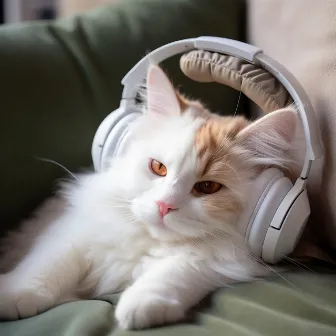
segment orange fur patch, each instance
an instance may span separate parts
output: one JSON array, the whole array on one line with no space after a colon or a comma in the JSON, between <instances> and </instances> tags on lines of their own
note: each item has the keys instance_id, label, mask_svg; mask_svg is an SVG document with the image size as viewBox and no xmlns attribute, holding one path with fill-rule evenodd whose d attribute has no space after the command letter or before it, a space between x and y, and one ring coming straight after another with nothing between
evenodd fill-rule
<instances>
[{"instance_id":1,"label":"orange fur patch","mask_svg":"<svg viewBox=\"0 0 336 336\"><path fill-rule=\"evenodd\" d=\"M202 104L202 103L196 100L190 100L182 94L176 90L176 96L180 106L181 110L181 114L183 114L187 112L192 113L193 117L198 118L196 117L200 117L203 119L208 119L213 118L214 114L207 110Z\"/></svg>"},{"instance_id":2,"label":"orange fur patch","mask_svg":"<svg viewBox=\"0 0 336 336\"><path fill-rule=\"evenodd\" d=\"M221 163L229 153L229 149L233 144L235 136L250 123L244 117L224 117L214 116L203 124L198 130L195 137L195 143L198 159L198 175L201 177L209 172L217 163Z\"/></svg>"},{"instance_id":3,"label":"orange fur patch","mask_svg":"<svg viewBox=\"0 0 336 336\"><path fill-rule=\"evenodd\" d=\"M236 186L240 184L241 174L244 174L243 164L234 154L235 136L250 123L244 117L222 117L214 115L210 118L205 120L205 122L197 131L195 137L195 144L197 155L197 177L199 181L211 180L223 184L223 188L219 192L209 195L204 196L204 206L209 215L215 218L219 219L223 218L223 213L227 213L238 214L241 209L241 199L239 196L239 190L235 190Z\"/></svg>"}]
</instances>

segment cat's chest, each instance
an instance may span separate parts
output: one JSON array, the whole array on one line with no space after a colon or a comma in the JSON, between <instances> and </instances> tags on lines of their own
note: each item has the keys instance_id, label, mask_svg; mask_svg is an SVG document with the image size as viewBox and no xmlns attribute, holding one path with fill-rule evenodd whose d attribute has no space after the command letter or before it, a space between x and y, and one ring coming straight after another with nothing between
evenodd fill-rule
<instances>
[{"instance_id":1,"label":"cat's chest","mask_svg":"<svg viewBox=\"0 0 336 336\"><path fill-rule=\"evenodd\" d=\"M121 290L132 283L142 274L166 257L166 249L162 248L161 243L153 239L140 230L130 235L126 235L119 236L119 239L108 239L101 237L92 238L85 253L85 257L90 265L90 272L85 282L93 283L97 283L96 295L98 295L109 292L116 292Z\"/></svg>"},{"instance_id":2,"label":"cat's chest","mask_svg":"<svg viewBox=\"0 0 336 336\"><path fill-rule=\"evenodd\" d=\"M156 251L160 249L160 243L151 238L147 232L141 228L135 228L119 232L113 232L101 234L97 234L91 238L86 251L86 257L90 263L92 268L100 269L102 273L112 268L123 270L116 273L124 272L131 274L134 268L143 263L143 260L148 259L152 253L151 251ZM152 255L155 260L156 256Z\"/></svg>"}]
</instances>

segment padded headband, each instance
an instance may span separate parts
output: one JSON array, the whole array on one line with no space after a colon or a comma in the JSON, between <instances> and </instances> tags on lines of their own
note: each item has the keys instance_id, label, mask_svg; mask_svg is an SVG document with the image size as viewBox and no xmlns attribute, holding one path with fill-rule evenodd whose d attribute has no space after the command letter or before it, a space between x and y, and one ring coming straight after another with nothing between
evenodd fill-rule
<instances>
[{"instance_id":1,"label":"padded headband","mask_svg":"<svg viewBox=\"0 0 336 336\"><path fill-rule=\"evenodd\" d=\"M178 54L188 52L194 50L205 50L226 55L233 56L246 61L246 64L251 65L250 70L241 72L241 74L252 73L256 70L264 69L278 80L292 98L298 109L303 126L306 144L306 150L304 163L300 177L305 180L308 176L312 161L320 157L323 152L320 136L312 106L308 97L301 85L289 71L276 61L263 53L261 49L245 43L223 38L205 36L201 37L182 40L170 43L155 50L139 61L126 75L122 81L124 88L120 105L124 108L132 108L136 103L136 99L139 87L145 80L148 68L150 64L158 64L167 59ZM267 99L263 98L257 99L253 99L259 93L251 94L253 87L259 89L254 83L249 90L245 90L245 94L249 96L253 100L263 109L267 108L266 113L273 103L267 104ZM231 82L229 75L229 86L236 88L235 79ZM283 98L282 104L290 103L290 99ZM242 89L242 80L237 87L238 91ZM261 72L260 75L265 77L265 72Z\"/></svg>"},{"instance_id":2,"label":"padded headband","mask_svg":"<svg viewBox=\"0 0 336 336\"><path fill-rule=\"evenodd\" d=\"M252 64L242 59L232 56L224 55L207 51L199 50L195 50L183 55L180 60L180 68L185 75L195 81L205 83L215 82L229 86L245 94L250 99L256 103L265 113L269 113L281 108L285 107L293 103L292 98L284 87L274 76L264 69L257 65Z\"/></svg>"}]
</instances>

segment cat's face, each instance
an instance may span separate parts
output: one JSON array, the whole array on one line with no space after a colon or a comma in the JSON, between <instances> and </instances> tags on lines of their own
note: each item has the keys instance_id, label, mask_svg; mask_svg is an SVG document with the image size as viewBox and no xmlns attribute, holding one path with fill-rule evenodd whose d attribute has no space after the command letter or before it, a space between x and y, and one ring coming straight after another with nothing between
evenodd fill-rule
<instances>
[{"instance_id":1,"label":"cat's face","mask_svg":"<svg viewBox=\"0 0 336 336\"><path fill-rule=\"evenodd\" d=\"M147 84L148 111L137 124L133 143L120 165L123 190L129 201L132 218L144 224L153 237L162 240L180 240L189 237L195 238L205 234L218 235L220 231L231 232L235 229L235 224L239 215L243 210L250 184L258 171L268 165L281 163L295 127L296 114L289 110L283 110L262 118L257 122L252 123L241 117L221 117L212 115L200 104L183 100L175 91L165 74L160 68L154 66L149 69Z\"/></svg>"}]
</instances>

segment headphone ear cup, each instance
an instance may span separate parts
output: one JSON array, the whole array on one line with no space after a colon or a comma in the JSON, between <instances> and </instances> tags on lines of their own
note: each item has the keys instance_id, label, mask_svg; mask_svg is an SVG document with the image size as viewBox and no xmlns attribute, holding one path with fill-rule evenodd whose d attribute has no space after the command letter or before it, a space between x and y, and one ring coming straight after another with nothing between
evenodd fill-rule
<instances>
[{"instance_id":1,"label":"headphone ear cup","mask_svg":"<svg viewBox=\"0 0 336 336\"><path fill-rule=\"evenodd\" d=\"M135 120L138 116L142 114L139 110L120 107L107 116L100 125L94 137L92 148L92 156L95 170L98 172L105 170L108 166L111 158L116 155L119 155L121 147L125 142L125 139L128 135L127 128L131 122Z\"/></svg>"},{"instance_id":2,"label":"headphone ear cup","mask_svg":"<svg viewBox=\"0 0 336 336\"><path fill-rule=\"evenodd\" d=\"M126 143L128 138L129 140L130 133L128 129L132 122L139 117L142 113L135 109L131 109L124 113L123 117L119 119L117 123L115 123L113 128L110 131L106 140L102 151L101 160L101 171L105 170L109 167L110 163L112 157L116 157L121 155L127 147Z\"/></svg>"},{"instance_id":3,"label":"headphone ear cup","mask_svg":"<svg viewBox=\"0 0 336 336\"><path fill-rule=\"evenodd\" d=\"M104 145L109 134L114 125L115 125L117 116L122 115L123 111L120 107L108 115L104 119L99 126L94 136L93 142L92 144L91 153L93 161L94 169L99 172L101 169L101 158Z\"/></svg>"},{"instance_id":4,"label":"headphone ear cup","mask_svg":"<svg viewBox=\"0 0 336 336\"><path fill-rule=\"evenodd\" d=\"M277 210L270 226L267 231L262 252L262 259L268 263L275 263L279 261L284 257L292 253L305 227L311 211L308 196L306 189L302 188L304 184L303 180L298 180L297 182L291 190L282 201Z\"/></svg>"},{"instance_id":5,"label":"headphone ear cup","mask_svg":"<svg viewBox=\"0 0 336 336\"><path fill-rule=\"evenodd\" d=\"M257 257L261 257L266 234L278 207L293 185L289 179L284 176L283 172L276 168L269 168L259 175L251 186L251 190L250 197L245 205L245 210L239 222L239 231L243 233L244 235L251 253L252 253Z\"/></svg>"}]
</instances>

